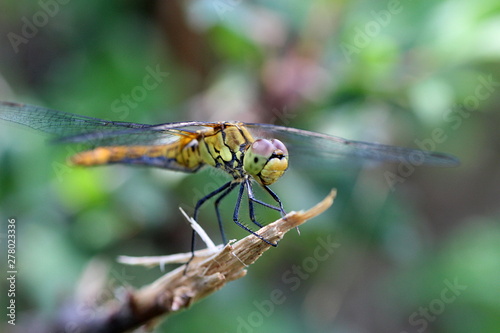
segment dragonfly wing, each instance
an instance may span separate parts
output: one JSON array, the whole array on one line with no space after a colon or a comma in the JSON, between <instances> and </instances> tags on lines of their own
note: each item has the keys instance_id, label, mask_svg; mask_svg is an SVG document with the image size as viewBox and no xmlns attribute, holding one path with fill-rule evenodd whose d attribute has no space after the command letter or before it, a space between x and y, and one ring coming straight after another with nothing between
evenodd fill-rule
<instances>
[{"instance_id":1,"label":"dragonfly wing","mask_svg":"<svg viewBox=\"0 0 500 333\"><path fill-rule=\"evenodd\" d=\"M342 164L346 163L362 165L371 162L394 162L398 163L403 161L417 165L428 165L449 167L459 165L459 161L456 157L446 154L441 153L373 143L360 141L349 140L334 136L286 127L267 124L245 124L256 137L275 138L283 141L290 153L291 163L307 163L312 166L318 161L310 158L319 158L318 163L323 162L329 165Z\"/></svg>"},{"instance_id":2,"label":"dragonfly wing","mask_svg":"<svg viewBox=\"0 0 500 333\"><path fill-rule=\"evenodd\" d=\"M127 128L115 129L111 131L102 131L100 130L92 132L63 137L58 139L57 142L68 143L85 143L94 146L140 145L162 145L169 144L177 140L182 136L189 137L196 137L198 131L204 127L209 127L213 123L199 122L175 122L156 125L149 125L139 128Z\"/></svg>"},{"instance_id":3,"label":"dragonfly wing","mask_svg":"<svg viewBox=\"0 0 500 333\"><path fill-rule=\"evenodd\" d=\"M191 126L202 126L209 123L197 122L188 122L170 123L159 125L151 125L135 123L110 121L97 118L83 116L54 110L42 107L8 102L0 102L0 119L20 124L46 133L52 136L56 142L69 143L80 143L87 148L92 148L102 146L133 145L160 145L172 143L182 135L192 135L193 131L188 129Z\"/></svg>"},{"instance_id":4,"label":"dragonfly wing","mask_svg":"<svg viewBox=\"0 0 500 333\"><path fill-rule=\"evenodd\" d=\"M8 102L0 102L0 119L20 124L58 137L62 137L86 133L94 132L98 130L103 131L110 131L127 128L143 128L151 125L109 121L101 119L77 115L54 110L38 106Z\"/></svg>"},{"instance_id":5,"label":"dragonfly wing","mask_svg":"<svg viewBox=\"0 0 500 333\"><path fill-rule=\"evenodd\" d=\"M178 162L175 154L178 148L177 144L186 145L199 137L198 131L202 128L215 127L215 123L195 122L187 122L169 123L158 125L151 125L123 122L117 122L67 113L36 106L6 102L0 102L0 119L20 124L49 134L56 142L79 144L78 150L86 150L76 154L72 158L73 163L86 166L108 164L117 164L142 165L186 172L195 172L204 165L195 160L185 165Z\"/></svg>"}]
</instances>

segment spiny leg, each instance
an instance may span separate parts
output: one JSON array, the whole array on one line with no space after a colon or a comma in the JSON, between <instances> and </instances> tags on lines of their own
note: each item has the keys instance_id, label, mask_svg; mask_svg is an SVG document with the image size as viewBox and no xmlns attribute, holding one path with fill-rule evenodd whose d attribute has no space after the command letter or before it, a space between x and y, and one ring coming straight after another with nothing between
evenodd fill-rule
<instances>
[{"instance_id":1,"label":"spiny leg","mask_svg":"<svg viewBox=\"0 0 500 333\"><path fill-rule=\"evenodd\" d=\"M222 235L223 244L226 245L227 241L223 228L222 220L219 209L219 205L222 199L223 199L239 184L235 182L233 182L216 200L214 204L218 223L221 235Z\"/></svg>"},{"instance_id":2,"label":"spiny leg","mask_svg":"<svg viewBox=\"0 0 500 333\"><path fill-rule=\"evenodd\" d=\"M282 217L283 219L286 215L286 213L284 210L283 205L280 199L277 195L277 194L272 191L267 185L262 185L262 186L271 196L279 205L280 211ZM298 225L296 228L298 234L300 235L300 231Z\"/></svg>"},{"instance_id":3,"label":"spiny leg","mask_svg":"<svg viewBox=\"0 0 500 333\"><path fill-rule=\"evenodd\" d=\"M222 186L199 200L198 201L195 207L193 215L193 219L197 222L198 214L199 214L199 210L204 203L211 198L216 195L224 191L229 187L231 186L232 182L230 182L232 181L228 182ZM185 271L184 269L184 274L186 274L188 266L193 259L194 257L195 246L196 234L195 230L192 231L191 244L191 257L186 264Z\"/></svg>"},{"instance_id":4,"label":"spiny leg","mask_svg":"<svg viewBox=\"0 0 500 333\"><path fill-rule=\"evenodd\" d=\"M240 188L237 199L236 204L233 215L233 222L248 232L259 238L265 242L266 243L274 247L278 246L277 245L277 244L272 243L246 226L239 222L239 211L241 204L242 197L246 186L246 182L242 182L240 185Z\"/></svg>"},{"instance_id":5,"label":"spiny leg","mask_svg":"<svg viewBox=\"0 0 500 333\"><path fill-rule=\"evenodd\" d=\"M283 205L280 199L277 194L270 189L267 185L262 185L263 187L271 196L279 205L279 209L282 216L282 217L286 215L286 213L283 207Z\"/></svg>"},{"instance_id":6,"label":"spiny leg","mask_svg":"<svg viewBox=\"0 0 500 333\"><path fill-rule=\"evenodd\" d=\"M233 181L229 181L214 191L210 193L204 197L198 200L194 210L193 218L196 222L199 212L199 210L204 203L211 198L216 195L222 192L232 185Z\"/></svg>"},{"instance_id":7,"label":"spiny leg","mask_svg":"<svg viewBox=\"0 0 500 333\"><path fill-rule=\"evenodd\" d=\"M259 227L262 228L263 226L259 223L256 221L254 209L254 202L251 198L252 195L253 197L253 191L251 185L252 185L250 181L249 182L247 178L246 182L248 197L249 213L251 221Z\"/></svg>"},{"instance_id":8,"label":"spiny leg","mask_svg":"<svg viewBox=\"0 0 500 333\"><path fill-rule=\"evenodd\" d=\"M262 186L272 197L279 205L279 207L274 206L257 199L254 196L253 191L250 185L250 181L248 178L244 181L247 183L249 200L264 206L271 209L278 211L281 213L282 217L286 215L286 212L284 211L282 203L278 196L268 187L266 185L262 185Z\"/></svg>"}]
</instances>

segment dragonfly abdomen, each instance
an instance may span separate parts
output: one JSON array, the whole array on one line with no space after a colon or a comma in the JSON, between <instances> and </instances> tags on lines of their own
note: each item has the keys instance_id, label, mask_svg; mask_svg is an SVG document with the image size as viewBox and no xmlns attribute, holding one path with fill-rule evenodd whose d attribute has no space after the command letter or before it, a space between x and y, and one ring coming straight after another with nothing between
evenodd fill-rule
<instances>
[{"instance_id":1,"label":"dragonfly abdomen","mask_svg":"<svg viewBox=\"0 0 500 333\"><path fill-rule=\"evenodd\" d=\"M188 172L194 172L201 168L204 164L199 153L196 140L191 140L187 143L182 141L166 145L150 146L113 146L101 147L75 154L70 160L72 164L84 166L93 166L111 164L129 164L153 166L172 170Z\"/></svg>"},{"instance_id":2,"label":"dragonfly abdomen","mask_svg":"<svg viewBox=\"0 0 500 333\"><path fill-rule=\"evenodd\" d=\"M139 147L115 146L113 147L100 147L73 155L70 159L72 164L84 166L90 166L101 165L120 162L126 159L132 159L141 157L147 152L148 156L152 157L156 155L158 156L162 155L159 152L156 154L150 149L154 147Z\"/></svg>"}]
</instances>

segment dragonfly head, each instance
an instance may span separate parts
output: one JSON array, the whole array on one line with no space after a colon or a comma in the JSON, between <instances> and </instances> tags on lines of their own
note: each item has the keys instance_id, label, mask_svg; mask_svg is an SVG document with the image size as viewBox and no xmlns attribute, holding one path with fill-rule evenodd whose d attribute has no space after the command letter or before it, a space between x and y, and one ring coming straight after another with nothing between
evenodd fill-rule
<instances>
[{"instance_id":1,"label":"dragonfly head","mask_svg":"<svg viewBox=\"0 0 500 333\"><path fill-rule=\"evenodd\" d=\"M288 152L284 144L280 141L276 139L269 140L263 139L257 139L249 147L244 157L243 164L244 170L261 184L264 185L269 185L277 181L285 172L288 166Z\"/></svg>"}]
</instances>

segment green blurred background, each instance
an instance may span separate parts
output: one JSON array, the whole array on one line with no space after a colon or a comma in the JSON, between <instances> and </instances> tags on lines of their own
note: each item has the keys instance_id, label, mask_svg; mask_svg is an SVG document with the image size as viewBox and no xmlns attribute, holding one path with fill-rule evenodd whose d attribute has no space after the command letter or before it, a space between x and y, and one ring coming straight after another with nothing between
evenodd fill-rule
<instances>
[{"instance_id":1,"label":"green blurred background","mask_svg":"<svg viewBox=\"0 0 500 333\"><path fill-rule=\"evenodd\" d=\"M169 317L155 332L500 332L500 143L499 134L500 42L500 3L496 1L243 1L239 0L175 1L6 1L0 5L0 99L35 104L69 112L113 120L154 123L188 120L236 120L272 123L363 140L448 152L460 157L462 166L452 169L427 168L409 169L402 163L361 171L292 169L273 187L289 211L309 208L336 186L339 194L333 207L301 228L301 236L292 233L248 270L248 274L185 312ZM93 307L129 286L141 287L162 275L159 269L128 268L115 262L116 255L159 255L189 251L190 231L177 208L181 206L191 213L195 200L227 178L207 171L191 175L152 169L115 166L86 169L68 168L65 163L73 148L48 145L39 134L2 122L0 126L0 209L2 253L5 249L7 217L17 220L17 324L25 328L52 320L66 303L76 299L89 316L95 315ZM200 221L215 241L220 241L211 204L202 211ZM325 261L312 261L315 249L330 238L338 245ZM242 238L245 234L227 221L228 238ZM223 214L230 221L234 196L223 204ZM277 218L273 212L258 210L260 220L269 222ZM272 291L278 289L285 295L270 307ZM2 309L6 304L6 282L2 279Z\"/></svg>"}]
</instances>

